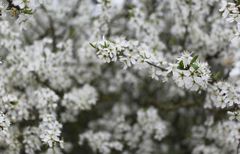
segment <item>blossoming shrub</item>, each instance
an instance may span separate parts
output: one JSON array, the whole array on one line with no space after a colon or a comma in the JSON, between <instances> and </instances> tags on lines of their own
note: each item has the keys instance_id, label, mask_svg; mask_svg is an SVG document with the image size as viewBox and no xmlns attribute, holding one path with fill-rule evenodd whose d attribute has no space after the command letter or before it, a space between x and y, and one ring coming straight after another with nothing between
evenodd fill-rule
<instances>
[{"instance_id":1,"label":"blossoming shrub","mask_svg":"<svg viewBox=\"0 0 240 154\"><path fill-rule=\"evenodd\" d=\"M240 62L240 0L234 0L100 0L0 0L0 153L9 154L155 154L240 154Z\"/></svg>"}]
</instances>

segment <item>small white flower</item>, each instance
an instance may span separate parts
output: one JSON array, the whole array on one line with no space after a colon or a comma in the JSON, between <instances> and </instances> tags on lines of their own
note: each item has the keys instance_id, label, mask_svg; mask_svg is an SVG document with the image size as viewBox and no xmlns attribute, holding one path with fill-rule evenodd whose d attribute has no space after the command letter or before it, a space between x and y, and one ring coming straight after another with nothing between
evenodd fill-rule
<instances>
[{"instance_id":1,"label":"small white flower","mask_svg":"<svg viewBox=\"0 0 240 154\"><path fill-rule=\"evenodd\" d=\"M20 7L22 10L25 6L25 2L22 0L13 0L13 4Z\"/></svg>"},{"instance_id":2,"label":"small white flower","mask_svg":"<svg viewBox=\"0 0 240 154\"><path fill-rule=\"evenodd\" d=\"M190 63L192 59L192 57L190 53L186 51L185 50L181 57L177 58L178 63L179 62L182 61L185 69Z\"/></svg>"}]
</instances>

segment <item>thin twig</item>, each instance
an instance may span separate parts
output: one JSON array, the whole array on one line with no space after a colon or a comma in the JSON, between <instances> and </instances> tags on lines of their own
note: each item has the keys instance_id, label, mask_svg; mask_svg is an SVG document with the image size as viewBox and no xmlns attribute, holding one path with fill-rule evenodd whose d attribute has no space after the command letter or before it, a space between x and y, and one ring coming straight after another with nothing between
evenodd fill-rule
<instances>
[{"instance_id":1,"label":"thin twig","mask_svg":"<svg viewBox=\"0 0 240 154\"><path fill-rule=\"evenodd\" d=\"M47 11L46 7L43 5L41 5L41 7L46 13L49 21L50 31L52 38L52 42L53 40L52 44L52 48L53 52L56 52L57 50L57 38L55 33L54 22L51 16L51 15L48 14Z\"/></svg>"},{"instance_id":2,"label":"thin twig","mask_svg":"<svg viewBox=\"0 0 240 154\"><path fill-rule=\"evenodd\" d=\"M162 70L163 71L167 71L167 69L160 66L157 66L157 65L150 62L146 62L150 65L153 66Z\"/></svg>"}]
</instances>

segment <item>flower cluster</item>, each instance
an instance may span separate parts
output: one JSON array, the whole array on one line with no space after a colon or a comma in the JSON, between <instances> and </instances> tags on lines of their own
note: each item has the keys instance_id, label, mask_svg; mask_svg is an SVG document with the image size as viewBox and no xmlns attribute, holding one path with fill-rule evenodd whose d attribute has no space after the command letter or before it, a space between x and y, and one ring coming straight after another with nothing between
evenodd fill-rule
<instances>
[{"instance_id":1,"label":"flower cluster","mask_svg":"<svg viewBox=\"0 0 240 154\"><path fill-rule=\"evenodd\" d=\"M166 61L157 58L151 53L147 47L143 48L138 42L134 41L129 41L123 40L121 41L117 40L114 42L106 40L102 40L102 41L95 43L90 44L97 50L97 54L99 58L108 63L111 62L119 61L123 63L125 68L135 65L149 65L149 67L153 69L154 72L152 76L153 78L157 78L157 76L162 76L166 77L167 73L172 73L173 78L179 87L183 87L191 91L195 91L207 88L208 83L210 79L210 71L207 63L203 63L199 62L197 55L193 57L190 53L184 52L181 57L177 58L177 64L168 64L170 65L168 69L162 68L167 65Z\"/></svg>"},{"instance_id":2,"label":"flower cluster","mask_svg":"<svg viewBox=\"0 0 240 154\"><path fill-rule=\"evenodd\" d=\"M61 132L62 124L57 121L55 115L47 114L43 117L42 121L39 126L40 136L39 136L42 141L50 147L52 147L57 143L59 143L62 148L63 146L63 142L60 138Z\"/></svg>"},{"instance_id":3,"label":"flower cluster","mask_svg":"<svg viewBox=\"0 0 240 154\"><path fill-rule=\"evenodd\" d=\"M198 129L198 131L193 132L194 138L194 142L197 143L201 142L201 140L205 138L212 141L210 145L199 145L195 147L194 152L202 152L200 151L207 153L208 151L212 151L214 152L216 151L221 153L219 154L230 153L236 153L237 151L237 147L239 143L240 135L239 131L240 127L239 122L229 121L225 121L223 122L219 122L216 124L208 128L205 128L201 126L197 127L198 128L194 127L194 129ZM207 147L206 149L202 149L201 146ZM221 147L220 149L216 147Z\"/></svg>"},{"instance_id":4,"label":"flower cluster","mask_svg":"<svg viewBox=\"0 0 240 154\"><path fill-rule=\"evenodd\" d=\"M78 113L82 110L90 110L92 106L96 104L98 97L98 95L94 87L91 86L87 84L82 87L83 88L77 89L73 89L68 93L65 94L62 101L62 107L63 105L66 109L66 111L70 116L69 117L65 114L62 115L62 120L65 121L66 121L66 119L73 121L75 119L74 116L78 115Z\"/></svg>"},{"instance_id":5,"label":"flower cluster","mask_svg":"<svg viewBox=\"0 0 240 154\"><path fill-rule=\"evenodd\" d=\"M239 2L228 2L225 0L222 1L222 7L218 10L221 12L223 12L222 15L224 19L225 17L228 22L236 22L237 24L237 34L236 32L234 39L233 37L232 41L237 40L239 40L240 32L240 17Z\"/></svg>"},{"instance_id":6,"label":"flower cluster","mask_svg":"<svg viewBox=\"0 0 240 154\"><path fill-rule=\"evenodd\" d=\"M235 120L240 121L240 111L238 110L236 111L228 111L229 119L231 120Z\"/></svg>"},{"instance_id":7,"label":"flower cluster","mask_svg":"<svg viewBox=\"0 0 240 154\"><path fill-rule=\"evenodd\" d=\"M222 154L222 152L215 146L200 145L199 145L195 147L192 153L193 154L214 154L215 153Z\"/></svg>"},{"instance_id":8,"label":"flower cluster","mask_svg":"<svg viewBox=\"0 0 240 154\"><path fill-rule=\"evenodd\" d=\"M238 4L234 2L228 2L224 0L222 2L222 7L218 10L221 12L223 12L222 16L224 17L222 18L227 18L227 21L231 22L236 21L238 22L239 14L240 12L239 11Z\"/></svg>"},{"instance_id":9,"label":"flower cluster","mask_svg":"<svg viewBox=\"0 0 240 154\"><path fill-rule=\"evenodd\" d=\"M1 142L5 141L3 140L9 138L10 134L9 133L10 122L8 118L2 113L0 113L0 129L1 127L0 134L0 138Z\"/></svg>"},{"instance_id":10,"label":"flower cluster","mask_svg":"<svg viewBox=\"0 0 240 154\"><path fill-rule=\"evenodd\" d=\"M0 16L6 17L10 16L15 17L19 16L21 14L32 14L34 9L36 9L35 4L39 2L35 0L1 0L0 3Z\"/></svg>"},{"instance_id":11,"label":"flower cluster","mask_svg":"<svg viewBox=\"0 0 240 154\"><path fill-rule=\"evenodd\" d=\"M161 77L165 79L167 74L165 71L167 70L163 67L167 66L166 60L164 59L162 54L160 54L152 53L149 47L145 44L141 44L137 41L132 40L128 41L122 38L116 38L114 41L104 40L98 42L92 43L90 44L97 50L97 54L99 58L108 63L118 61L124 64L124 69L126 69L129 67L133 66L137 69L143 70L144 69L150 69L151 71L152 78L156 79L157 80Z\"/></svg>"},{"instance_id":12,"label":"flower cluster","mask_svg":"<svg viewBox=\"0 0 240 154\"><path fill-rule=\"evenodd\" d=\"M112 149L114 149L118 151L121 151L123 147L123 146L120 142L112 140L111 138L111 134L107 132L102 132L94 133L91 131L85 133L80 136L80 144L82 144L84 140L87 140L94 152L96 152L98 151L103 154L110 154Z\"/></svg>"},{"instance_id":13,"label":"flower cluster","mask_svg":"<svg viewBox=\"0 0 240 154\"><path fill-rule=\"evenodd\" d=\"M160 141L164 138L167 133L167 129L166 125L159 117L155 108L150 108L145 111L143 110L139 110L137 113L137 119L139 124L145 132L146 133L150 133L150 134L154 132L154 138Z\"/></svg>"},{"instance_id":14,"label":"flower cluster","mask_svg":"<svg viewBox=\"0 0 240 154\"><path fill-rule=\"evenodd\" d=\"M164 58L157 55L155 55L151 52L149 46L148 48L145 44L141 44L137 41L133 40L128 41L122 38L117 38L113 40L115 41L106 40L104 39L98 42L91 43L92 47L93 47L97 50L97 54L99 58L108 63L110 62L114 62L119 61L124 64L125 69L132 66L135 66L140 69L146 67L146 64L150 63L154 63L154 65L160 66L165 64L165 62Z\"/></svg>"},{"instance_id":15,"label":"flower cluster","mask_svg":"<svg viewBox=\"0 0 240 154\"><path fill-rule=\"evenodd\" d=\"M29 127L25 128L25 129L23 133L24 134L24 138L23 142L25 146L24 145L25 149L25 152L28 154L34 154L36 150L37 151L40 151L41 149L41 141L39 137L38 138L39 129L36 127Z\"/></svg>"},{"instance_id":16,"label":"flower cluster","mask_svg":"<svg viewBox=\"0 0 240 154\"><path fill-rule=\"evenodd\" d=\"M225 82L217 82L213 87L209 89L209 92L207 96L207 101L206 99L205 107L210 108L215 108L213 107L220 108L230 108L235 106L239 106L240 102L239 97L240 99L240 96L239 91L230 84Z\"/></svg>"},{"instance_id":17,"label":"flower cluster","mask_svg":"<svg viewBox=\"0 0 240 154\"><path fill-rule=\"evenodd\" d=\"M46 113L47 114L52 112L56 109L57 105L58 100L59 102L59 97L55 94L56 93L48 88L42 88L37 90L32 94L32 100L30 100L30 103L39 111L40 117L44 117Z\"/></svg>"},{"instance_id":18,"label":"flower cluster","mask_svg":"<svg viewBox=\"0 0 240 154\"><path fill-rule=\"evenodd\" d=\"M96 49L97 49L97 54L99 58L108 63L110 62L114 62L119 61L123 63L125 68L129 67L137 63L140 59L139 54L135 52L138 52L136 48L138 46L138 42L136 41L127 41L122 38L119 38L115 40L115 42L107 40L104 39L98 42L91 43L92 46ZM142 62L144 62L143 60Z\"/></svg>"},{"instance_id":19,"label":"flower cluster","mask_svg":"<svg viewBox=\"0 0 240 154\"><path fill-rule=\"evenodd\" d=\"M173 79L179 87L183 87L189 90L194 91L201 90L201 89L205 90L207 88L209 80L210 80L210 71L207 63L203 63L199 62L198 57L196 56L193 57L190 53L186 52L184 52L181 57L180 56L177 60L177 64L173 64L170 69L170 72L172 72L173 78Z\"/></svg>"}]
</instances>

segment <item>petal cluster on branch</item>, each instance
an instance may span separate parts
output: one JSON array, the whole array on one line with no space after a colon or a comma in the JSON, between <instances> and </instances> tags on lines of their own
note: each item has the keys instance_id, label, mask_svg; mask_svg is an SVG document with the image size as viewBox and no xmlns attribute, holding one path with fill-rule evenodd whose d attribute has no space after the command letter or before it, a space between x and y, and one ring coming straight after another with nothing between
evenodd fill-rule
<instances>
[{"instance_id":1,"label":"petal cluster on branch","mask_svg":"<svg viewBox=\"0 0 240 154\"><path fill-rule=\"evenodd\" d=\"M154 55L150 50L150 48L147 48L144 44L142 45L136 41L129 41L118 39L114 41L110 41L103 39L102 41L91 43L92 47L93 47L97 50L97 54L100 59L107 63L119 61L124 64L124 68L135 66L140 69L142 65L148 65L144 67L146 67L154 69L155 75L152 75L153 78L160 76L167 77L168 73L172 73L172 77L179 87L183 87L191 91L195 91L207 88L210 78L211 74L207 63L202 63L199 61L197 56L192 56L192 54L185 52L180 56L182 57L177 58L177 64L167 63L164 59L164 57L159 57ZM164 67L168 66L168 68Z\"/></svg>"}]
</instances>

